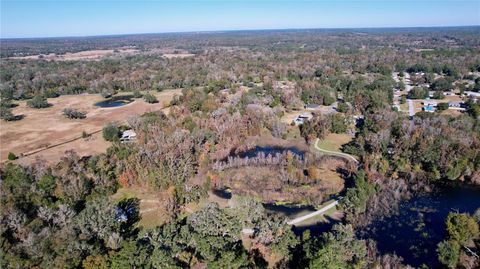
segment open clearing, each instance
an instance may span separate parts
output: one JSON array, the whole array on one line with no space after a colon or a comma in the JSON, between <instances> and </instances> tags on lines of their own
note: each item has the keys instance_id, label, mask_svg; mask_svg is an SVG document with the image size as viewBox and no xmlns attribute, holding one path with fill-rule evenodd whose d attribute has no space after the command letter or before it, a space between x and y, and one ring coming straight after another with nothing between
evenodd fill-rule
<instances>
[{"instance_id":1,"label":"open clearing","mask_svg":"<svg viewBox=\"0 0 480 269\"><path fill-rule=\"evenodd\" d=\"M286 112L281 119L282 122L288 124L288 125L292 123L297 116L305 112L307 110L300 110L302 111L298 111Z\"/></svg>"},{"instance_id":2,"label":"open clearing","mask_svg":"<svg viewBox=\"0 0 480 269\"><path fill-rule=\"evenodd\" d=\"M168 220L167 217L166 207L163 201L164 200L165 192L148 192L143 188L120 188L112 197L113 200L118 201L125 199L134 198L138 198L140 201L139 207L141 218L139 225L140 226L147 228L155 227L164 224Z\"/></svg>"},{"instance_id":3,"label":"open clearing","mask_svg":"<svg viewBox=\"0 0 480 269\"><path fill-rule=\"evenodd\" d=\"M349 142L353 139L353 137L347 134L341 134L329 133L324 139L320 140L319 144L318 145L319 147L326 150L333 151L341 152L341 146Z\"/></svg>"},{"instance_id":4,"label":"open clearing","mask_svg":"<svg viewBox=\"0 0 480 269\"><path fill-rule=\"evenodd\" d=\"M175 95L181 95L181 89L176 90L168 90L153 93L160 102L153 104L148 104L142 99L138 99L126 105L112 108L104 108L96 107L95 103L104 100L99 94L93 94L71 95L48 99L48 101L52 106L42 109L35 109L27 107L25 101L19 102L17 107L13 108L13 114L25 116L20 121L0 122L0 155L3 162L10 151L19 156L23 154L30 156L19 158L18 162L25 163L31 162L37 157L43 157L50 162L57 162L66 150L74 149L82 156L103 153L110 144L103 140L100 130L110 121L124 122L131 116L142 114L146 112L161 110L167 106ZM63 114L63 108L74 108L86 113L87 118L79 120L67 119ZM94 134L88 139L80 139L68 142L81 136L83 131ZM41 149L38 153L30 154ZM51 147L59 144L63 145Z\"/></svg>"},{"instance_id":5,"label":"open clearing","mask_svg":"<svg viewBox=\"0 0 480 269\"><path fill-rule=\"evenodd\" d=\"M23 56L11 57L8 59L25 60L37 60L44 59L42 60L64 61L87 60L94 60L99 59L103 57L111 55L128 54L132 54L138 52L138 50L129 48L127 49L119 49L115 50L111 49L105 50L93 50L83 51L72 53L68 52L64 54L58 55L53 53L46 55L35 55Z\"/></svg>"},{"instance_id":6,"label":"open clearing","mask_svg":"<svg viewBox=\"0 0 480 269\"><path fill-rule=\"evenodd\" d=\"M428 102L442 103L457 102L461 102L463 101L461 97L457 95L453 95L455 96L447 96L446 95L444 99L434 99L426 100L420 99L412 100L414 105L414 110L415 114L419 112L423 111L423 104L421 103ZM440 112L444 115L448 115L457 116L462 113L461 112L457 110L453 109L445 109L447 110Z\"/></svg>"},{"instance_id":7,"label":"open clearing","mask_svg":"<svg viewBox=\"0 0 480 269\"><path fill-rule=\"evenodd\" d=\"M182 58L191 57L195 56L195 54L185 53L176 53L178 54L173 53L169 53L167 54L163 54L163 57L170 59L173 58Z\"/></svg>"}]
</instances>

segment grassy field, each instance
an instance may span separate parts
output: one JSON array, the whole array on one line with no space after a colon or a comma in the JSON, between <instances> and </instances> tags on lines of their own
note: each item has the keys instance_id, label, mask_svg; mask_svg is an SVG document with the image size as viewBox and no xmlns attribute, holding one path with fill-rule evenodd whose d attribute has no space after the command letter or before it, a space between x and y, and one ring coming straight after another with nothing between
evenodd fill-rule
<instances>
[{"instance_id":1,"label":"grassy field","mask_svg":"<svg viewBox=\"0 0 480 269\"><path fill-rule=\"evenodd\" d=\"M18 156L42 150L17 161L23 163L28 163L34 160L37 156L45 158L48 162L57 162L66 150L74 149L82 156L97 154L105 151L109 144L103 140L99 134L95 134L88 140L80 139L68 142L81 137L83 131L90 133L98 132L110 121L124 122L131 116L142 114L149 111L161 110L172 100L173 96L181 94L181 90L166 90L161 92L154 92L159 102L155 104L148 104L141 99L137 99L131 103L120 107L110 108L101 108L94 105L98 102L104 100L99 94L68 95L47 99L51 106L43 109L34 109L26 106L26 101L20 101L12 111L16 115L21 115L25 117L18 121L0 122L0 160L5 161L9 152L12 152ZM86 113L87 118L75 120L67 119L63 114L64 108L73 108Z\"/></svg>"},{"instance_id":2,"label":"grassy field","mask_svg":"<svg viewBox=\"0 0 480 269\"><path fill-rule=\"evenodd\" d=\"M167 211L165 211L165 207L162 202L162 198L165 194L161 192L148 192L144 189L136 188L120 188L112 197L113 200L118 201L129 198L136 198L140 199L140 211L141 219L139 225L146 228L155 227L161 225L166 222Z\"/></svg>"},{"instance_id":3,"label":"grassy field","mask_svg":"<svg viewBox=\"0 0 480 269\"><path fill-rule=\"evenodd\" d=\"M341 146L349 142L353 139L352 136L345 134L338 134L332 133L328 135L322 140L321 140L319 144L318 144L320 148L331 151L336 151L341 152Z\"/></svg>"}]
</instances>

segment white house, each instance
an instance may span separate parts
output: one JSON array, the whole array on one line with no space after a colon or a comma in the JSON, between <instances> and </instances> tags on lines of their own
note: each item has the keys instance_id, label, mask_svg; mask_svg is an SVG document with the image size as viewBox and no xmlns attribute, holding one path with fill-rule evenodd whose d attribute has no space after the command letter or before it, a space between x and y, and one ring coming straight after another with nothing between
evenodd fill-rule
<instances>
[{"instance_id":1,"label":"white house","mask_svg":"<svg viewBox=\"0 0 480 269\"><path fill-rule=\"evenodd\" d=\"M311 119L313 116L312 114L308 113L303 113L299 115L294 119L294 123L297 125L300 125L304 123L307 120Z\"/></svg>"},{"instance_id":2,"label":"white house","mask_svg":"<svg viewBox=\"0 0 480 269\"><path fill-rule=\"evenodd\" d=\"M120 140L125 141L134 140L136 137L137 136L135 132L131 129L129 130L127 130L122 133L122 138L121 136Z\"/></svg>"}]
</instances>

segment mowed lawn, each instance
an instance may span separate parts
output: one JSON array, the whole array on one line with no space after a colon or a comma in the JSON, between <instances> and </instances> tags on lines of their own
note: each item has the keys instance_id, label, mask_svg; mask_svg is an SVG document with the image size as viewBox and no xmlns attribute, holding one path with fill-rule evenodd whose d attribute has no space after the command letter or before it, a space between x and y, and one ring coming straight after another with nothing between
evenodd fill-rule
<instances>
[{"instance_id":1,"label":"mowed lawn","mask_svg":"<svg viewBox=\"0 0 480 269\"><path fill-rule=\"evenodd\" d=\"M324 149L330 151L334 151L341 152L341 146L351 141L353 138L352 136L345 134L338 134L332 133L328 135L323 139L321 140L320 141L318 145L321 149Z\"/></svg>"}]
</instances>

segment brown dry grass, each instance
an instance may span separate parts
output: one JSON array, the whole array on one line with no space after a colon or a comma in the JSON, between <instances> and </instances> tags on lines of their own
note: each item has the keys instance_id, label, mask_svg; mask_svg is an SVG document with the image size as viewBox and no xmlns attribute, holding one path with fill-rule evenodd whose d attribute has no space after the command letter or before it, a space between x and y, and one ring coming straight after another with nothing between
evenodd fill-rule
<instances>
[{"instance_id":1,"label":"brown dry grass","mask_svg":"<svg viewBox=\"0 0 480 269\"><path fill-rule=\"evenodd\" d=\"M136 198L140 199L140 211L141 219L139 225L146 228L150 228L155 227L161 225L167 221L167 215L163 201L166 192L149 192L144 188L120 188L112 197L113 200L118 201L128 198Z\"/></svg>"},{"instance_id":2,"label":"brown dry grass","mask_svg":"<svg viewBox=\"0 0 480 269\"><path fill-rule=\"evenodd\" d=\"M34 151L71 140L80 137L83 131L91 133L101 130L107 123L113 121L124 122L131 116L142 114L146 112L160 110L165 107L176 94L181 94L181 90L167 90L155 94L160 103L149 104L140 99L121 107L111 108L101 108L94 106L96 102L103 100L101 96L97 94L69 95L47 100L53 106L43 109L34 109L27 107L25 101L19 102L19 106L13 109L14 115L24 115L24 118L18 121L6 122L0 121L0 154L1 160L5 160L9 151L18 155ZM91 140L86 141L82 139L57 147L50 148L25 158L22 162L28 162L39 156L47 157L47 161L54 162L58 161L65 151L71 149L77 150L82 155L90 155L104 152L109 144L102 139L100 133L92 136ZM87 113L87 118L82 120L75 120L67 119L63 114L63 109L69 107L74 108Z\"/></svg>"},{"instance_id":3,"label":"brown dry grass","mask_svg":"<svg viewBox=\"0 0 480 269\"><path fill-rule=\"evenodd\" d=\"M279 201L297 203L316 203L320 202L329 195L339 193L344 187L344 181L341 176L336 170L344 162L336 160L331 160L334 162L326 162L317 166L321 176L314 183L298 184L300 186L288 185L281 181L275 168L271 167L248 167L235 168L224 171L221 175L221 186L231 188L234 195L249 196L257 197L264 201L270 202Z\"/></svg>"},{"instance_id":4,"label":"brown dry grass","mask_svg":"<svg viewBox=\"0 0 480 269\"><path fill-rule=\"evenodd\" d=\"M37 60L42 59L46 60L59 61L64 61L87 60L94 60L99 59L106 56L118 54L133 54L139 51L135 49L118 49L118 53L111 49L107 50L93 50L83 51L72 53L68 52L64 54L58 55L53 53L46 55L34 55L14 57L9 57L9 59Z\"/></svg>"},{"instance_id":5,"label":"brown dry grass","mask_svg":"<svg viewBox=\"0 0 480 269\"><path fill-rule=\"evenodd\" d=\"M307 110L300 110L296 111L293 111L284 113L284 114L281 118L281 122L285 123L286 124L290 125L298 115L303 114L305 112L307 112Z\"/></svg>"},{"instance_id":6,"label":"brown dry grass","mask_svg":"<svg viewBox=\"0 0 480 269\"><path fill-rule=\"evenodd\" d=\"M167 54L163 54L163 57L170 59L173 58L182 58L191 57L195 56L195 54L185 53L178 54L170 53L165 53Z\"/></svg>"}]
</instances>

